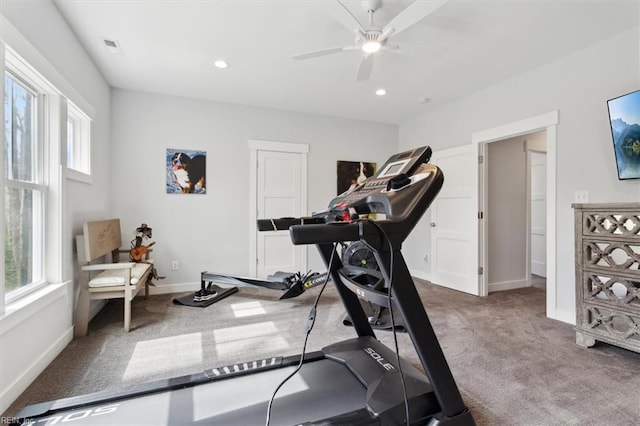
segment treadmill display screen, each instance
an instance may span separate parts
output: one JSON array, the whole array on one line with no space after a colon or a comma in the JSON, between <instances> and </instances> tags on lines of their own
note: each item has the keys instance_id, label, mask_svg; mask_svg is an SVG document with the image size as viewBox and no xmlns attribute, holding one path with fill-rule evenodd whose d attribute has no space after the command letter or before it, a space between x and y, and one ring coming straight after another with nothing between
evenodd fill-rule
<instances>
[{"instance_id":1,"label":"treadmill display screen","mask_svg":"<svg viewBox=\"0 0 640 426\"><path fill-rule=\"evenodd\" d=\"M399 161L391 163L377 176L379 178L393 176L399 173L404 167L408 162L410 160L402 160L404 161Z\"/></svg>"}]
</instances>

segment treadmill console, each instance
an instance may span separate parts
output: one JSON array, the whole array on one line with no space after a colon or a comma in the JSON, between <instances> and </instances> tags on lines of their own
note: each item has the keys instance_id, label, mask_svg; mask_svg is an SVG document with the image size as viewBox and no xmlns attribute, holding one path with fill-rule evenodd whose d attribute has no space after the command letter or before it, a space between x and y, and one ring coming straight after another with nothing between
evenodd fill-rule
<instances>
[{"instance_id":1,"label":"treadmill console","mask_svg":"<svg viewBox=\"0 0 640 426\"><path fill-rule=\"evenodd\" d=\"M375 175L367 179L357 186L353 187L331 200L327 209L313 215L327 215L331 220L342 221L351 221L355 215L360 215L374 213L382 213L390 217L394 215L389 202L389 196L394 192L400 191L427 177L429 172L424 172L421 166L429 161L432 152L429 146L425 146L396 154L390 157Z\"/></svg>"}]
</instances>

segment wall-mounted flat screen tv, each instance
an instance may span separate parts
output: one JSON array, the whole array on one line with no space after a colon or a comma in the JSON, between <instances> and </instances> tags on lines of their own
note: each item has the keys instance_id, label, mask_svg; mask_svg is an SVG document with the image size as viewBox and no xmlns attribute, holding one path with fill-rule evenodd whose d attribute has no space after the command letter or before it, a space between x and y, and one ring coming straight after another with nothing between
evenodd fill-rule
<instances>
[{"instance_id":1,"label":"wall-mounted flat screen tv","mask_svg":"<svg viewBox=\"0 0 640 426\"><path fill-rule=\"evenodd\" d=\"M616 161L618 174L618 179L640 179L640 90L612 99L608 101L608 107Z\"/></svg>"}]
</instances>

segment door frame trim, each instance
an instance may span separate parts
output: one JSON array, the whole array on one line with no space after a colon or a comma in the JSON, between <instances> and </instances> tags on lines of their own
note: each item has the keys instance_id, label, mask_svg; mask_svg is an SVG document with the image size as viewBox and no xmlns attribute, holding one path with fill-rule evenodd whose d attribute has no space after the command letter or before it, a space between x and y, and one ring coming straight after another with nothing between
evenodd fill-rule
<instances>
[{"instance_id":1,"label":"door frame trim","mask_svg":"<svg viewBox=\"0 0 640 426\"><path fill-rule=\"evenodd\" d=\"M547 190L546 219L547 228L546 249L547 276L546 283L546 314L548 318L558 319L556 303L557 296L556 269L556 179L557 172L556 153L557 148L556 143L557 125L559 121L559 114L558 109L547 113L477 132L472 134L472 144L477 146L478 152L482 155L486 155L486 144L493 142L543 130L546 130L547 149L546 192ZM486 220L482 220L478 227L479 249L482 254L479 257L480 266L486 271L486 255L487 251L486 230ZM478 191L478 198L481 211L486 205L486 167L481 167ZM484 296L488 295L487 273L479 278L479 294Z\"/></svg>"},{"instance_id":2,"label":"door frame trim","mask_svg":"<svg viewBox=\"0 0 640 426\"><path fill-rule=\"evenodd\" d=\"M250 276L255 277L257 273L257 210L257 181L258 151L267 151L293 153L297 153L301 155L301 195L300 202L301 212L306 212L307 208L307 158L309 151L309 144L284 142L253 139L248 139L248 146L250 153L249 204L249 266Z\"/></svg>"}]
</instances>

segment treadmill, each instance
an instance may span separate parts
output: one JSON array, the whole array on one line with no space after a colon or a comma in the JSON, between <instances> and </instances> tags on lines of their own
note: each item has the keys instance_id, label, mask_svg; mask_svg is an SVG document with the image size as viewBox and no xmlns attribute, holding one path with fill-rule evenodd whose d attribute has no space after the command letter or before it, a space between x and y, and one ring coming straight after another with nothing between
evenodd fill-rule
<instances>
[{"instance_id":1,"label":"treadmill","mask_svg":"<svg viewBox=\"0 0 640 426\"><path fill-rule=\"evenodd\" d=\"M312 244L317 246L353 325L356 337L327 346L320 351L304 354L300 370L280 388L273 402L269 425L384 425L419 424L442 425L474 425L474 419L464 403L401 253L401 245L441 189L444 176L439 168L427 163L432 153L428 146L393 155L373 177L331 201L328 208L308 218L263 219L258 221L259 231L289 229L293 245ZM297 368L301 355L263 359L208 369L200 373L126 388L116 392L101 392L32 405L20 410L14 423L28 425L62 424L101 425L265 425L268 402L278 385ZM363 298L391 309L403 322L419 357L424 373L403 359L398 365L396 354L377 340L358 298ZM342 265L335 242L362 241L373 250L380 271Z\"/></svg>"}]
</instances>

